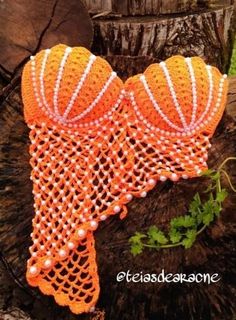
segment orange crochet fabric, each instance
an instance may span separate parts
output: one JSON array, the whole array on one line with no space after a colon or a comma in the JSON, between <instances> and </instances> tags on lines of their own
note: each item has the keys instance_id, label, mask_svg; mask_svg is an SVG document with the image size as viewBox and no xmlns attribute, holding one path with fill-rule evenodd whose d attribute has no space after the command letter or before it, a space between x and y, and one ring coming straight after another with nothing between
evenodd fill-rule
<instances>
[{"instance_id":1,"label":"orange crochet fabric","mask_svg":"<svg viewBox=\"0 0 236 320\"><path fill-rule=\"evenodd\" d=\"M31 256L27 264L27 281L33 286L38 286L44 294L54 295L57 304L69 306L72 312L77 314L93 310L99 295L99 287L93 233L97 228L99 223L111 215L119 213L122 219L127 213L126 205L134 196L145 197L148 191L154 187L157 181L184 179L197 176L206 168L207 151L210 146L209 139L212 135L223 113L227 94L227 81L216 68L206 65L201 58L187 58L175 56L162 63L149 66L144 74L131 77L124 85L106 61L81 47L71 48L64 45L58 45L50 49L41 51L27 63L23 71L22 86L25 119L30 129L30 147L35 214L33 220L32 245L30 249Z\"/></svg>"}]
</instances>

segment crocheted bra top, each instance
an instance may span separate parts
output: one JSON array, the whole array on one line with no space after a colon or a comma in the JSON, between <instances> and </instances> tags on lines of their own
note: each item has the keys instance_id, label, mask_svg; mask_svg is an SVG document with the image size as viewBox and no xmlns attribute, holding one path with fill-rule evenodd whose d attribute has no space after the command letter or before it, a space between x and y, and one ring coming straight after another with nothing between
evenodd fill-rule
<instances>
[{"instance_id":1,"label":"crocheted bra top","mask_svg":"<svg viewBox=\"0 0 236 320\"><path fill-rule=\"evenodd\" d=\"M26 277L30 285L39 287L44 294L53 295L58 304L70 307L71 311L77 314L93 310L99 295L99 284L93 234L99 223L111 215L119 213L123 219L127 212L126 205L134 197L145 197L148 191L153 188L158 181L185 179L198 176L207 167L206 160L211 138L223 113L226 101L228 81L217 68L207 65L200 57L185 58L181 56L174 56L161 63L150 65L143 74L135 75L123 83L105 60L90 53L87 49L80 47L71 48L61 44L40 52L27 63L23 71L22 86L25 119L30 129L30 148L35 216L33 220L32 244L28 261Z\"/></svg>"}]
</instances>

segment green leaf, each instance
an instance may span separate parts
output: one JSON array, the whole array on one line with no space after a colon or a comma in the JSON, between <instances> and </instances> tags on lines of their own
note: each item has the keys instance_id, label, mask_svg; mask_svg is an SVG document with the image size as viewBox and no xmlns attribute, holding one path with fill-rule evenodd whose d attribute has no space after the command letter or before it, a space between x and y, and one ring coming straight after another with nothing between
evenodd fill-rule
<instances>
[{"instance_id":1,"label":"green leaf","mask_svg":"<svg viewBox=\"0 0 236 320\"><path fill-rule=\"evenodd\" d=\"M214 207L214 213L216 217L217 215L217 218L222 210L222 208L221 204L220 204L217 202L215 202Z\"/></svg>"},{"instance_id":2,"label":"green leaf","mask_svg":"<svg viewBox=\"0 0 236 320\"><path fill-rule=\"evenodd\" d=\"M197 233L196 229L189 229L186 233L187 238L193 242L196 240Z\"/></svg>"},{"instance_id":3,"label":"green leaf","mask_svg":"<svg viewBox=\"0 0 236 320\"><path fill-rule=\"evenodd\" d=\"M171 222L171 227L175 228L179 228L183 227L186 228L190 227L195 226L196 222L194 218L195 217L193 217L189 215L184 215L186 216L182 216L172 219Z\"/></svg>"},{"instance_id":4,"label":"green leaf","mask_svg":"<svg viewBox=\"0 0 236 320\"><path fill-rule=\"evenodd\" d=\"M199 213L199 207L201 204L201 200L199 194L200 193L196 193L193 198L193 199L190 204L189 209L189 211L193 217L197 216Z\"/></svg>"},{"instance_id":5,"label":"green leaf","mask_svg":"<svg viewBox=\"0 0 236 320\"><path fill-rule=\"evenodd\" d=\"M217 178L218 176L219 178L219 172L213 169L209 169L207 170L203 172L202 172L201 176L205 176L211 178L212 180L216 180Z\"/></svg>"},{"instance_id":6,"label":"green leaf","mask_svg":"<svg viewBox=\"0 0 236 320\"><path fill-rule=\"evenodd\" d=\"M221 202L223 202L228 195L227 191L224 189L223 189L219 192L217 192L216 199L216 201Z\"/></svg>"},{"instance_id":7,"label":"green leaf","mask_svg":"<svg viewBox=\"0 0 236 320\"><path fill-rule=\"evenodd\" d=\"M208 226L214 219L214 215L211 213L209 213L203 216L203 223Z\"/></svg>"},{"instance_id":8,"label":"green leaf","mask_svg":"<svg viewBox=\"0 0 236 320\"><path fill-rule=\"evenodd\" d=\"M170 240L172 243L176 243L180 242L182 235L179 233L181 232L179 232L174 229L170 230L169 234Z\"/></svg>"},{"instance_id":9,"label":"green leaf","mask_svg":"<svg viewBox=\"0 0 236 320\"><path fill-rule=\"evenodd\" d=\"M139 244L141 243L141 239L148 237L144 234L139 232L135 232L135 235L131 237L130 236L129 242L133 244Z\"/></svg>"},{"instance_id":10,"label":"green leaf","mask_svg":"<svg viewBox=\"0 0 236 320\"><path fill-rule=\"evenodd\" d=\"M220 172L215 170L210 169L202 173L202 176L208 177L209 182L208 187L200 192L207 194L203 197L209 196L207 200L203 202L198 192L195 194L189 206L188 214L171 219L169 232L167 236L159 229L155 226L152 226L148 229L147 234L136 232L134 236L129 239L131 246L131 251L133 255L140 254L146 246L156 248L173 247L180 244L184 246L187 249L191 247L195 241L198 234L200 232L213 221L215 217L219 215L222 209L222 204L228 194L225 189L221 189ZM145 243L141 241L145 238ZM169 244L166 247L165 244Z\"/></svg>"},{"instance_id":11,"label":"green leaf","mask_svg":"<svg viewBox=\"0 0 236 320\"><path fill-rule=\"evenodd\" d=\"M150 242L148 243L155 243L157 242L159 244L165 244L169 241L168 240L162 231L160 230L155 226L151 226L148 230L147 234L148 234Z\"/></svg>"},{"instance_id":12,"label":"green leaf","mask_svg":"<svg viewBox=\"0 0 236 320\"><path fill-rule=\"evenodd\" d=\"M155 236L159 231L159 230L155 225L151 225L153 226L150 226L147 232L147 235L151 238L155 237Z\"/></svg>"},{"instance_id":13,"label":"green leaf","mask_svg":"<svg viewBox=\"0 0 236 320\"><path fill-rule=\"evenodd\" d=\"M137 244L132 244L131 247L131 253L135 256L141 253L142 253L143 249L143 247L141 243L139 244L135 243Z\"/></svg>"},{"instance_id":14,"label":"green leaf","mask_svg":"<svg viewBox=\"0 0 236 320\"><path fill-rule=\"evenodd\" d=\"M198 192L194 195L193 200L197 205L201 205L201 199L199 193Z\"/></svg>"},{"instance_id":15,"label":"green leaf","mask_svg":"<svg viewBox=\"0 0 236 320\"><path fill-rule=\"evenodd\" d=\"M203 207L203 211L204 215L207 214L213 214L214 208L214 200L212 197L204 203L202 209Z\"/></svg>"},{"instance_id":16,"label":"green leaf","mask_svg":"<svg viewBox=\"0 0 236 320\"><path fill-rule=\"evenodd\" d=\"M215 172L215 173L211 175L211 179L214 181L216 181L220 179L220 173L219 172Z\"/></svg>"},{"instance_id":17,"label":"green leaf","mask_svg":"<svg viewBox=\"0 0 236 320\"><path fill-rule=\"evenodd\" d=\"M189 215L185 215L184 217L184 221L183 226L186 228L190 227L195 226L196 222L194 218Z\"/></svg>"},{"instance_id":18,"label":"green leaf","mask_svg":"<svg viewBox=\"0 0 236 320\"><path fill-rule=\"evenodd\" d=\"M191 239L187 238L185 238L182 242L182 244L185 248L186 249L190 248L193 244L193 241Z\"/></svg>"},{"instance_id":19,"label":"green leaf","mask_svg":"<svg viewBox=\"0 0 236 320\"><path fill-rule=\"evenodd\" d=\"M148 237L144 234L139 232L135 232L135 235L130 238L129 241L131 244L131 253L135 256L139 254L143 251L143 248L142 239Z\"/></svg>"},{"instance_id":20,"label":"green leaf","mask_svg":"<svg viewBox=\"0 0 236 320\"><path fill-rule=\"evenodd\" d=\"M200 211L197 217L196 218L197 222L197 226L201 225L203 222L204 212Z\"/></svg>"},{"instance_id":21,"label":"green leaf","mask_svg":"<svg viewBox=\"0 0 236 320\"><path fill-rule=\"evenodd\" d=\"M200 176L206 176L211 177L212 175L212 173L213 175L215 171L212 169L207 169L209 170L204 170L206 171L202 172Z\"/></svg>"},{"instance_id":22,"label":"green leaf","mask_svg":"<svg viewBox=\"0 0 236 320\"><path fill-rule=\"evenodd\" d=\"M197 233L196 229L189 229L188 231L187 229L186 235L185 233L186 237L186 238L183 239L182 244L185 248L186 249L190 248L192 246L196 239Z\"/></svg>"}]
</instances>

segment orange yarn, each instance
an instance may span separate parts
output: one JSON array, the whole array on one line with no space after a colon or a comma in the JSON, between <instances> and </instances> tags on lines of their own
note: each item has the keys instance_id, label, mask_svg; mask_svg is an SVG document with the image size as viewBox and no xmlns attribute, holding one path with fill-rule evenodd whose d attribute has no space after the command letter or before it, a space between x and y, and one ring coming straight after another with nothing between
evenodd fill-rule
<instances>
[{"instance_id":1,"label":"orange yarn","mask_svg":"<svg viewBox=\"0 0 236 320\"><path fill-rule=\"evenodd\" d=\"M212 135L222 115L226 101L227 81L216 68L208 66L199 58L187 58L175 56L159 64L150 65L142 75L137 75L127 80L125 84L118 78L106 61L93 55L84 48L70 48L63 45L58 45L49 50L41 51L27 63L23 71L22 88L25 119L30 128L30 146L35 214L32 235L33 244L30 248L31 256L27 264L27 281L33 286L38 286L44 294L54 295L57 304L69 306L75 314L92 311L99 296L99 285L94 244L93 231L97 229L99 221L104 220L110 215L119 213L122 219L127 213L126 205L134 196L144 197L149 190L153 188L158 180L164 181L168 178L174 181L183 178L195 177L207 168L207 152L210 146L209 139Z\"/></svg>"}]
</instances>

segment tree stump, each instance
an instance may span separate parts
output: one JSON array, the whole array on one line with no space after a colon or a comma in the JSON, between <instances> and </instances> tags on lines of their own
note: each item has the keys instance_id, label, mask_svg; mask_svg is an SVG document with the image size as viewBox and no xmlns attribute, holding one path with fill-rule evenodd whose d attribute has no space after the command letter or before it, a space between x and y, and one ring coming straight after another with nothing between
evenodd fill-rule
<instances>
[{"instance_id":1,"label":"tree stump","mask_svg":"<svg viewBox=\"0 0 236 320\"><path fill-rule=\"evenodd\" d=\"M203 58L207 63L217 66L223 72L227 72L229 65L229 61L232 51L233 35L231 31L233 6L217 6L210 9L205 9L199 8L194 11L180 14L173 13L168 15L156 16L147 15L145 16L129 16L115 17L109 16L94 18L94 39L92 49L95 53L107 57L114 67L118 65L122 65L122 70L130 70L130 61L134 57L138 59L142 57L146 56L158 62L167 58L173 55L180 54L186 56L192 56L197 55ZM143 72L143 65L136 64L135 73ZM121 71L119 75L124 76ZM131 75L127 73L125 76Z\"/></svg>"},{"instance_id":2,"label":"tree stump","mask_svg":"<svg viewBox=\"0 0 236 320\"><path fill-rule=\"evenodd\" d=\"M79 44L88 48L90 47L93 35L92 24L87 11L84 5L81 1L72 0L69 5L66 0L56 0L52 1L40 0L41 1L29 0L18 1L10 0L0 1L0 76L7 81L12 78L20 67L28 60L30 55L34 55L37 51L59 43L63 43L74 46Z\"/></svg>"},{"instance_id":3,"label":"tree stump","mask_svg":"<svg viewBox=\"0 0 236 320\"><path fill-rule=\"evenodd\" d=\"M58 307L53 298L41 294L37 289L28 286L25 279L26 261L29 256L28 248L31 244L30 235L32 227L33 208L32 185L30 180L29 149L28 129L23 118L20 88L20 74L22 66L30 54L35 53L35 48L39 51L41 35L35 34L35 42L31 49L23 47L26 54L17 58L11 58L11 65L7 59L8 51L1 47L1 51L5 53L5 57L1 57L0 86L4 88L0 94L0 249L0 319L23 320L71 320L75 319L88 320L102 319L123 320L146 320L150 319L171 320L202 320L232 320L236 312L235 289L231 279L235 276L235 222L233 218L236 196L231 193L224 204L224 210L220 218L201 234L191 249L175 248L162 251L147 251L135 258L131 255L128 240L136 231L142 231L154 224L165 230L168 226L171 218L185 213L194 193L207 187L204 178L198 178L173 184L169 181L159 184L143 199L134 199L128 206L128 217L124 220L119 220L118 216L112 217L100 225L95 235L96 239L97 260L101 286L101 294L94 314L76 316L70 313L68 308ZM209 155L209 167L216 168L225 158L236 154L236 78L231 78L226 112L212 140L212 148ZM143 271L143 273L159 273L162 268L171 273L180 272L187 273L200 272L219 273L222 281L208 286L201 284L183 284L117 283L116 278L117 272L129 270L133 273ZM148 65L158 58L153 56L145 57L126 56L128 63L122 62L122 56L117 57L110 54L108 60L117 65L116 69L125 77ZM67 28L61 33L67 35L66 44L77 45L74 32L67 34ZM227 169L236 185L235 163L230 163ZM61 38L60 33L48 40L51 46ZM230 9L219 9L224 11L230 17ZM139 50L145 51L143 42ZM10 44L15 49L21 46ZM7 32L5 42L9 44ZM68 9L68 1L63 7ZM54 16L50 18L53 25Z\"/></svg>"},{"instance_id":4,"label":"tree stump","mask_svg":"<svg viewBox=\"0 0 236 320\"><path fill-rule=\"evenodd\" d=\"M108 12L113 14L122 15L152 15L172 13L182 12L186 12L197 7L197 0L180 0L176 1L154 0L123 0L119 1L113 0L85 0L88 9L91 14L96 14L104 12Z\"/></svg>"},{"instance_id":5,"label":"tree stump","mask_svg":"<svg viewBox=\"0 0 236 320\"><path fill-rule=\"evenodd\" d=\"M219 219L208 228L198 239L192 248L188 250L177 248L157 252L153 251L147 251L142 255L135 258L131 255L128 245L128 238L138 230L143 230L154 223L164 229L168 226L170 219L185 212L192 197L196 190L203 190L206 186L206 182L201 177L187 181L181 181L174 184L169 181L160 184L143 199L135 199L130 203L128 217L124 220L119 220L118 216L113 217L101 224L95 235L98 266L101 284L101 292L98 308L105 311L106 319L135 319L139 320L159 318L164 320L195 319L232 320L232 316L235 311L234 287L231 281L235 273L235 222L233 216L235 209L236 196L231 194L224 206L224 211ZM0 296L1 308L18 307L28 312L33 319L78 319L67 310L69 309L57 306L52 298L40 294L38 290L28 287L25 280L26 261L28 257L28 248L30 244L31 221L33 214L32 186L29 179L30 173L28 146L29 148L28 129L22 117L22 104L20 94L20 84L15 89L11 90L2 103L0 116L1 122L1 197L0 220L1 276ZM236 78L231 78L226 112L212 140L212 148L209 155L209 167L216 168L225 158L236 154L236 113L235 109L236 89ZM167 272L201 272L218 273L221 277L221 282L208 286L201 284L150 284L120 283L116 282L116 273L129 270L133 272L158 273L163 269ZM231 163L227 169L236 183L235 171L236 167L235 163ZM92 315L84 315L80 319L92 319Z\"/></svg>"}]
</instances>

